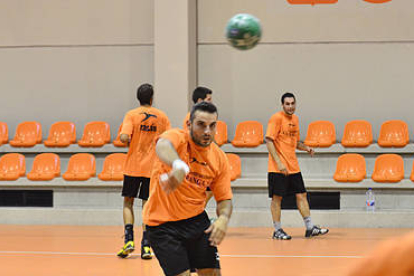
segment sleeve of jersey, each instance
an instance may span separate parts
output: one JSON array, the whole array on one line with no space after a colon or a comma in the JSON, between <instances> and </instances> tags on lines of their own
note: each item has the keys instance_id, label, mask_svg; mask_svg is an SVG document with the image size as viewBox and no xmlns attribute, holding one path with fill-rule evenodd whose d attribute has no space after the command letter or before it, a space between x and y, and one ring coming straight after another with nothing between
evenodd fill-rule
<instances>
[{"instance_id":1,"label":"sleeve of jersey","mask_svg":"<svg viewBox=\"0 0 414 276\"><path fill-rule=\"evenodd\" d=\"M231 188L230 166L229 166L227 158L224 154L224 153L220 156L221 161L219 162L223 165L220 166L221 170L219 174L211 185L210 187L212 191L217 202L225 200L230 200L233 196Z\"/></svg>"},{"instance_id":2,"label":"sleeve of jersey","mask_svg":"<svg viewBox=\"0 0 414 276\"><path fill-rule=\"evenodd\" d=\"M157 140L161 138L169 140L175 149L177 150L181 144L185 142L182 135L180 133L177 129L171 129L166 131L159 136Z\"/></svg>"},{"instance_id":3,"label":"sleeve of jersey","mask_svg":"<svg viewBox=\"0 0 414 276\"><path fill-rule=\"evenodd\" d=\"M297 141L300 141L300 130L298 126L297 137ZM297 120L297 124L299 127L299 120Z\"/></svg>"},{"instance_id":4,"label":"sleeve of jersey","mask_svg":"<svg viewBox=\"0 0 414 276\"><path fill-rule=\"evenodd\" d=\"M268 137L274 140L277 138L277 135L280 131L281 125L281 121L279 117L275 115L273 115L270 119L268 123L266 135L265 137Z\"/></svg>"},{"instance_id":5,"label":"sleeve of jersey","mask_svg":"<svg viewBox=\"0 0 414 276\"><path fill-rule=\"evenodd\" d=\"M133 122L132 117L130 113L127 113L124 118L121 131L121 134L124 134L131 135L133 131Z\"/></svg>"}]
</instances>

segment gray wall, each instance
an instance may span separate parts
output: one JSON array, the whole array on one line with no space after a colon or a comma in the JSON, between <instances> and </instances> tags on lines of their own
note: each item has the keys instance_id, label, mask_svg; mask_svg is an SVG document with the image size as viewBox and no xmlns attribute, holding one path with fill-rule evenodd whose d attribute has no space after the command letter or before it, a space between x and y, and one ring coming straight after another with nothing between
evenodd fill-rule
<instances>
[{"instance_id":1,"label":"gray wall","mask_svg":"<svg viewBox=\"0 0 414 276\"><path fill-rule=\"evenodd\" d=\"M341 139L345 122L355 119L365 119L372 123L376 140L382 122L391 119L401 119L407 121L412 136L414 128L414 119L411 115L413 101L411 96L414 82L412 75L414 63L414 2L409 0L392 1L386 4L371 4L361 0L341 1L334 5L320 5L314 6L290 5L285 1L263 0L257 1L221 0L199 0L198 10L199 16L198 34L199 52L198 75L199 83L209 85L215 90L214 100L220 107L221 118L229 124L229 139L233 137L236 123L246 120L258 120L266 126L271 114L280 109L280 97L286 90L295 93L297 97L302 139L306 136L307 125L314 120L331 120L337 127L337 140ZM261 20L263 35L261 44L249 51L239 51L227 45L224 36L224 30L227 22L235 13L252 13Z\"/></svg>"},{"instance_id":2,"label":"gray wall","mask_svg":"<svg viewBox=\"0 0 414 276\"><path fill-rule=\"evenodd\" d=\"M126 111L137 106L135 87L144 82L153 82L153 2L149 0L97 0L55 1L41 0L37 1L25 0L20 1L6 0L0 2L0 120L8 123L10 136L12 136L18 123L27 120L38 120L43 126L43 137L47 137L47 132L53 122L61 120L72 120L77 126L77 134L80 139L85 123L95 120L104 120L110 123L113 139Z\"/></svg>"},{"instance_id":3,"label":"gray wall","mask_svg":"<svg viewBox=\"0 0 414 276\"><path fill-rule=\"evenodd\" d=\"M269 116L280 108L279 99L283 91L293 91L297 96L302 138L306 136L306 127L312 120L329 119L335 123L339 141L346 122L353 119L367 119L373 124L375 140L382 122L389 119L404 119L409 125L411 135L414 129L414 119L410 117L414 46L414 1L402 0L376 5L360 0L339 1L334 5L319 5L313 6L289 5L287 1L261 0L198 0L198 59L198 84L214 88L214 100L219 107L220 117L229 124L229 139L233 138L236 123L246 120L258 120L266 126ZM77 124L79 139L85 123L94 120L107 120L111 125L113 138L126 110L136 107L135 89L142 82L154 82L154 5L152 0L91 0L87 1L5 0L0 2L0 120L9 123L11 137L19 121L36 120L42 122L45 138L51 123L60 120L71 120ZM224 29L227 21L234 13L247 12L260 18L263 28L262 42L254 49L244 52L228 47L224 37ZM174 118L180 111L172 105L171 109L165 111ZM155 97L170 98L173 104L174 95L161 93Z\"/></svg>"}]
</instances>

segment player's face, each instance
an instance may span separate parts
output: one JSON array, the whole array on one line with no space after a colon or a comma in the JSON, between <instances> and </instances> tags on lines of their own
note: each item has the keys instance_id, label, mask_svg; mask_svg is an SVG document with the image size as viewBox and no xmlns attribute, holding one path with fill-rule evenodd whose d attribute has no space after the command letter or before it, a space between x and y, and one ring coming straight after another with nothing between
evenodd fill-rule
<instances>
[{"instance_id":1,"label":"player's face","mask_svg":"<svg viewBox=\"0 0 414 276\"><path fill-rule=\"evenodd\" d=\"M189 128L191 137L195 144L203 147L207 147L213 142L216 131L217 117L217 113L211 113L200 111L196 111L193 122L190 122Z\"/></svg>"},{"instance_id":2,"label":"player's face","mask_svg":"<svg viewBox=\"0 0 414 276\"><path fill-rule=\"evenodd\" d=\"M293 115L295 111L296 107L296 102L294 98L292 97L288 97L284 99L284 103L282 105L284 112L289 115Z\"/></svg>"}]
</instances>

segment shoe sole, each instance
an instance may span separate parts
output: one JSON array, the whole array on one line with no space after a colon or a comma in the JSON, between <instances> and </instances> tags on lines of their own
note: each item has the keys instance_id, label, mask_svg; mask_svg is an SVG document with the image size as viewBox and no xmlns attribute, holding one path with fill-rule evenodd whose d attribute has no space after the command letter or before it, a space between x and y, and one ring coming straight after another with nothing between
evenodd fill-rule
<instances>
[{"instance_id":1,"label":"shoe sole","mask_svg":"<svg viewBox=\"0 0 414 276\"><path fill-rule=\"evenodd\" d=\"M308 235L310 236L305 235L306 238L310 238L313 237L326 235L329 231L329 229L326 229L328 230L324 233L319 233L315 235Z\"/></svg>"},{"instance_id":2,"label":"shoe sole","mask_svg":"<svg viewBox=\"0 0 414 276\"><path fill-rule=\"evenodd\" d=\"M141 259L143 259L147 260L152 259L152 255L150 254L143 254L145 255L141 255Z\"/></svg>"},{"instance_id":3,"label":"shoe sole","mask_svg":"<svg viewBox=\"0 0 414 276\"><path fill-rule=\"evenodd\" d=\"M276 238L272 237L272 239L277 240L291 240L291 236L290 238Z\"/></svg>"},{"instance_id":4,"label":"shoe sole","mask_svg":"<svg viewBox=\"0 0 414 276\"><path fill-rule=\"evenodd\" d=\"M123 249L122 251L117 254L117 256L121 258L125 258L129 256L134 250L134 248L126 248L128 249Z\"/></svg>"}]
</instances>

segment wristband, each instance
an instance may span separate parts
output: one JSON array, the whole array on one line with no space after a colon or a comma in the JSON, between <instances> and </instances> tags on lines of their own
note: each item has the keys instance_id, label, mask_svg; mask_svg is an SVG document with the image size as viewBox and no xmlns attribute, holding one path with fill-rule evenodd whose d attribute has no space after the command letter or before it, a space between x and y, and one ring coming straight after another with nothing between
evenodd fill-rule
<instances>
[{"instance_id":1,"label":"wristband","mask_svg":"<svg viewBox=\"0 0 414 276\"><path fill-rule=\"evenodd\" d=\"M180 159L175 159L177 160L174 160L172 164L172 168L176 170L183 170L187 175L189 172L189 168L187 164Z\"/></svg>"}]
</instances>

